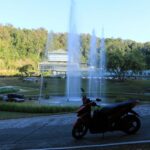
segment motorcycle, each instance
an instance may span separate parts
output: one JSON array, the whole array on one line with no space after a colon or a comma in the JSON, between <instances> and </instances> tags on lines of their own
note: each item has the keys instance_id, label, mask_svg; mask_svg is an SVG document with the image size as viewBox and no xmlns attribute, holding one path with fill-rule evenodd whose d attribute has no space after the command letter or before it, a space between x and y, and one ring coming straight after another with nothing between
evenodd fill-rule
<instances>
[{"instance_id":1,"label":"motorcycle","mask_svg":"<svg viewBox=\"0 0 150 150\"><path fill-rule=\"evenodd\" d=\"M139 102L139 100L129 100L115 104L111 104L101 107L103 106L96 104L102 100L100 99L96 99L96 101L91 100L84 94L82 98L83 105L77 110L77 117L78 117L73 127L72 132L72 136L76 139L80 139L85 136L88 130L89 130L91 134L99 133L103 133L103 134L108 131L118 131L116 130L122 131L127 134L133 134L137 132L140 129L141 125L141 121L140 121L138 113L136 113L133 109ZM96 107L99 109L95 109L94 111L92 111L92 107ZM84 89L82 89L82 92L84 92Z\"/></svg>"}]
</instances>

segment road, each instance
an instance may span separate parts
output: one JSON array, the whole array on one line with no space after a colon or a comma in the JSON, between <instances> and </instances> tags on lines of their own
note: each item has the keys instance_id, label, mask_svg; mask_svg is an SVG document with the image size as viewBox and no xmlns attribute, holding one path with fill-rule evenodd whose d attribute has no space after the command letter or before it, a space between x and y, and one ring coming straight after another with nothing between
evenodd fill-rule
<instances>
[{"instance_id":1,"label":"road","mask_svg":"<svg viewBox=\"0 0 150 150\"><path fill-rule=\"evenodd\" d=\"M76 118L75 114L66 114L64 115L55 115L43 117L38 117L22 119L17 119L2 121L0 121L0 150L11 150L32 149L47 148L52 149L60 147L71 147L78 146L82 147L90 145L96 145L114 143L130 141L137 141L150 140L150 132L149 128L150 122L150 115L141 117L142 125L142 126L138 133L134 135L127 135L121 132L111 132L105 133L105 137L103 138L102 139L102 134L92 134L88 133L83 139L78 141L72 138L71 134L72 126Z\"/></svg>"}]
</instances>

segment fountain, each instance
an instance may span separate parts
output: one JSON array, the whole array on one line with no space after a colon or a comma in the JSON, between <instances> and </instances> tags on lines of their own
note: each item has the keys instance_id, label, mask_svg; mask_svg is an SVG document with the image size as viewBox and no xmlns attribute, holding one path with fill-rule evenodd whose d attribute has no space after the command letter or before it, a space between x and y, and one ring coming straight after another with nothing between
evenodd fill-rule
<instances>
[{"instance_id":1,"label":"fountain","mask_svg":"<svg viewBox=\"0 0 150 150\"><path fill-rule=\"evenodd\" d=\"M48 33L46 45L43 57L42 58L42 63L49 61L48 60L48 52L50 48L52 48L53 43L52 45L53 32L52 31ZM43 88L44 78L42 73L41 72L40 84L40 88L39 99L39 103L42 98L43 96ZM44 69L45 65L43 65L42 68L42 70L45 70L45 67Z\"/></svg>"},{"instance_id":2,"label":"fountain","mask_svg":"<svg viewBox=\"0 0 150 150\"><path fill-rule=\"evenodd\" d=\"M81 75L80 62L81 58L80 47L80 37L77 32L76 26L75 9L75 2L72 0L71 3L70 11L69 28L68 39L67 56L68 54L67 68L66 77L67 75L66 84L66 96L59 96L57 97L51 96L51 101L55 102L59 99L58 103L62 103L66 102L66 100L73 103L74 102L81 101L81 93L80 88L82 87L81 84ZM93 30L90 43L90 47L88 63L89 67L88 68L88 96L91 98L104 97L105 87L105 74L106 68L105 61L105 42L103 34L102 36L100 46L100 53L98 54L96 43L97 43L97 39L95 33L95 31ZM52 48L52 32L48 34L47 42L46 46L43 60L47 62L48 51L51 45ZM42 75L41 76L41 81L40 92L39 101L42 96L43 85L44 79ZM58 83L53 83L57 86Z\"/></svg>"},{"instance_id":3,"label":"fountain","mask_svg":"<svg viewBox=\"0 0 150 150\"><path fill-rule=\"evenodd\" d=\"M88 62L89 66L88 73L88 96L91 97L95 97L93 98L99 97L104 98L105 88L105 81L106 63L105 44L104 35L104 31L102 31L102 36L100 44L100 51L98 56L98 54L96 44L96 39L95 32L93 29L90 45L89 58Z\"/></svg>"},{"instance_id":4,"label":"fountain","mask_svg":"<svg viewBox=\"0 0 150 150\"><path fill-rule=\"evenodd\" d=\"M98 83L99 85L98 78L98 62L97 55L96 40L95 32L93 29L90 45L89 58L88 62L89 66L88 73L88 96L91 97L98 97Z\"/></svg>"},{"instance_id":5,"label":"fountain","mask_svg":"<svg viewBox=\"0 0 150 150\"><path fill-rule=\"evenodd\" d=\"M74 99L78 100L81 96L80 92L81 84L81 78L80 59L80 40L76 30L75 11L75 3L73 0L71 1L70 14L69 30L68 41L68 55L67 74L67 99L71 101ZM106 69L105 62L105 47L104 32L102 33L102 37L100 47L100 54L98 55L96 43L97 41L95 34L95 32L93 29L90 45L89 57L88 62L89 67L88 70L88 96L91 97L95 98L98 97L104 97L105 87L105 73Z\"/></svg>"},{"instance_id":6,"label":"fountain","mask_svg":"<svg viewBox=\"0 0 150 150\"><path fill-rule=\"evenodd\" d=\"M79 35L77 34L75 22L75 2L72 0L70 12L70 21L69 26L68 43L68 56L67 73L67 99L72 101L73 100L78 100L80 97L80 90L81 84L80 86L81 80L80 63L80 44Z\"/></svg>"},{"instance_id":7,"label":"fountain","mask_svg":"<svg viewBox=\"0 0 150 150\"><path fill-rule=\"evenodd\" d=\"M100 83L100 97L101 97L105 98L105 94L104 94L106 90L105 82L106 68L106 56L105 45L104 32L104 28L102 31L102 36L100 46L100 65L99 69Z\"/></svg>"}]
</instances>

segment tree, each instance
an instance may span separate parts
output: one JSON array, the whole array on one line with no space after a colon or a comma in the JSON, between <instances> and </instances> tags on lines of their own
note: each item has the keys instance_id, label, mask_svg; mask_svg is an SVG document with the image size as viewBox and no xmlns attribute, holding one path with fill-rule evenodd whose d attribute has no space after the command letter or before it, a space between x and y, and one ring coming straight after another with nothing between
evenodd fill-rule
<instances>
[{"instance_id":1,"label":"tree","mask_svg":"<svg viewBox=\"0 0 150 150\"><path fill-rule=\"evenodd\" d=\"M119 80L123 80L124 79L124 75L126 70L125 65L123 54L124 53L120 53L122 52L118 50L114 50L110 52L106 55L108 56L107 61L107 66L108 70L116 75L119 79Z\"/></svg>"},{"instance_id":2,"label":"tree","mask_svg":"<svg viewBox=\"0 0 150 150\"><path fill-rule=\"evenodd\" d=\"M13 71L18 74L18 69L29 64L33 66L35 70L38 70L38 64L41 60L45 49L47 37L47 33L48 33L45 29L41 28L35 29L24 29L16 28L11 25L0 25L0 73L2 73L2 70L8 70ZM124 72L129 69L134 71L132 72L138 72L138 70L144 69L144 65L146 62L146 69L150 69L150 42L140 43L130 40L107 38L105 41L108 59L108 69L118 74L118 76L123 76ZM90 34L81 34L80 37L81 63L86 63L88 59L88 53L90 45L90 38L91 38ZM62 49L67 50L67 39L68 33L53 33L54 35L52 39L53 50ZM97 37L97 44L97 48L99 48L99 40Z\"/></svg>"},{"instance_id":3,"label":"tree","mask_svg":"<svg viewBox=\"0 0 150 150\"><path fill-rule=\"evenodd\" d=\"M107 53L107 67L109 71L114 73L118 78L120 80L124 80L126 76L126 74L130 71L132 73L136 73L144 69L145 68L145 64L144 57L140 51L139 51L135 45L134 44L134 48L129 46L129 47L123 42L115 41L115 43L113 42L109 45Z\"/></svg>"},{"instance_id":4,"label":"tree","mask_svg":"<svg viewBox=\"0 0 150 150\"><path fill-rule=\"evenodd\" d=\"M88 51L90 48L90 34L81 34L80 41L81 39L81 53L82 57L81 55L82 62L85 62L83 63L87 62L88 58Z\"/></svg>"},{"instance_id":5,"label":"tree","mask_svg":"<svg viewBox=\"0 0 150 150\"><path fill-rule=\"evenodd\" d=\"M34 70L33 66L30 64L26 64L28 65L25 65L21 67L18 69L21 74L27 76L31 76Z\"/></svg>"},{"instance_id":6,"label":"tree","mask_svg":"<svg viewBox=\"0 0 150 150\"><path fill-rule=\"evenodd\" d=\"M145 65L145 60L143 55L140 51L136 50L132 50L134 51L130 51L126 53L125 58L125 62L128 70L130 70L134 73L136 74L137 73L145 69L146 63Z\"/></svg>"},{"instance_id":7,"label":"tree","mask_svg":"<svg viewBox=\"0 0 150 150\"><path fill-rule=\"evenodd\" d=\"M146 65L146 69L150 69L150 42L146 42L145 44L144 42L142 49L141 47L141 51L145 58Z\"/></svg>"}]
</instances>

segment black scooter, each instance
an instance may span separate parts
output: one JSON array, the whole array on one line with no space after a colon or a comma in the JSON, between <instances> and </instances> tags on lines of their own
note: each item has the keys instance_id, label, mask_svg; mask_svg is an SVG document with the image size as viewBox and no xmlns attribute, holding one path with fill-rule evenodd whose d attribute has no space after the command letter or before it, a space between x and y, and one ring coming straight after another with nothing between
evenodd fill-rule
<instances>
[{"instance_id":1,"label":"black scooter","mask_svg":"<svg viewBox=\"0 0 150 150\"><path fill-rule=\"evenodd\" d=\"M72 136L76 139L80 139L84 136L85 136L88 130L93 134L96 133L103 133L103 134L108 131L115 131L119 130L124 132L128 134L133 134L137 132L140 129L141 123L139 116L133 109L139 102L138 100L128 100L124 102L121 102L116 104L112 104L102 107L101 106L96 104L96 102L92 101L85 96L87 95L83 95L82 99L83 103L83 105L77 110L77 114L78 118L75 123L72 130ZM92 107L95 107L100 108L93 111L92 112ZM97 102L101 100L100 99L96 99ZM84 92L84 89L82 89L82 92Z\"/></svg>"}]
</instances>

